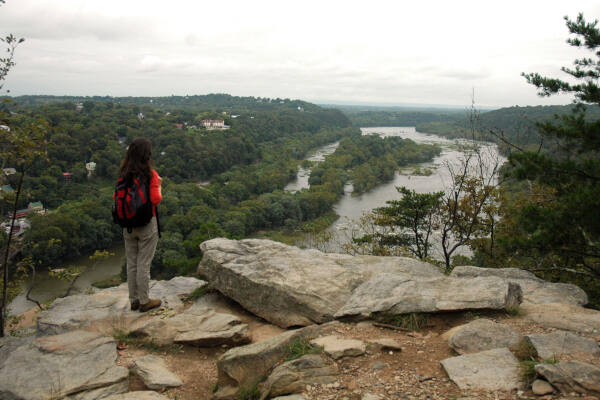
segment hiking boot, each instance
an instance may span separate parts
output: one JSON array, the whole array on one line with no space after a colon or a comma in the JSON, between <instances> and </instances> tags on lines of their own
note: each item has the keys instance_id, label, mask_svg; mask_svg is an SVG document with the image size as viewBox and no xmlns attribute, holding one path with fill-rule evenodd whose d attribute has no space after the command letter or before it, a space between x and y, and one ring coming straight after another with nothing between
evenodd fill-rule
<instances>
[{"instance_id":1,"label":"hiking boot","mask_svg":"<svg viewBox=\"0 0 600 400\"><path fill-rule=\"evenodd\" d=\"M163 303L160 299L148 299L150 300L146 303L139 306L140 312L145 312L158 307Z\"/></svg>"},{"instance_id":2,"label":"hiking boot","mask_svg":"<svg viewBox=\"0 0 600 400\"><path fill-rule=\"evenodd\" d=\"M140 305L139 300L133 300L135 301L131 302L131 310L134 311L139 309Z\"/></svg>"}]
</instances>

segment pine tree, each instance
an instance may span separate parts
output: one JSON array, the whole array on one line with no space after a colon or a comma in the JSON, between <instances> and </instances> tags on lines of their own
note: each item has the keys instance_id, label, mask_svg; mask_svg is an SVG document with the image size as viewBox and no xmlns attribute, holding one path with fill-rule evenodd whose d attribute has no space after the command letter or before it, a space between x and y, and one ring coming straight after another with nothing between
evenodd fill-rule
<instances>
[{"instance_id":1,"label":"pine tree","mask_svg":"<svg viewBox=\"0 0 600 400\"><path fill-rule=\"evenodd\" d=\"M555 117L554 121L537 124L547 151L525 151L513 153L510 158L514 175L520 180L528 180L531 188L528 201L510 210L511 214L516 213L510 236L504 238L505 243L525 255L544 260L533 267L556 279L569 279L565 274L576 280L584 276L583 282L593 278L596 287L600 282L600 188L600 121L586 118L586 108L600 106L600 33L597 20L589 24L580 13L575 21L565 17L567 27L574 36L566 41L570 45L579 48L584 48L593 53L593 57L585 57L575 60L572 67L563 67L562 71L570 77L568 82L561 79L545 77L536 73L522 74L528 82L538 88L540 96L549 96L560 93L575 95L574 105L572 114Z\"/></svg>"}]
</instances>

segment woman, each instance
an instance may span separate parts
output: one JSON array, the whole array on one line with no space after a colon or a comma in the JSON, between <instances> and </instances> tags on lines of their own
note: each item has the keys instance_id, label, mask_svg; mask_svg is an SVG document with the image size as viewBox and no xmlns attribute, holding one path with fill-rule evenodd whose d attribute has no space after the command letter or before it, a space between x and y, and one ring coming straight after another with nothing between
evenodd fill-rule
<instances>
[{"instance_id":1,"label":"woman","mask_svg":"<svg viewBox=\"0 0 600 400\"><path fill-rule=\"evenodd\" d=\"M152 151L152 146L150 141L144 138L135 138L129 146L125 158L122 162L119 172L119 177L127 180L134 179L143 180L149 188L149 197L152 204L153 217L147 225L123 230L127 263L127 277L131 310L139 310L145 312L161 305L161 299L149 299L150 266L153 259L158 239L158 228L156 214L156 207L162 200L161 187L162 179L153 168Z\"/></svg>"}]
</instances>

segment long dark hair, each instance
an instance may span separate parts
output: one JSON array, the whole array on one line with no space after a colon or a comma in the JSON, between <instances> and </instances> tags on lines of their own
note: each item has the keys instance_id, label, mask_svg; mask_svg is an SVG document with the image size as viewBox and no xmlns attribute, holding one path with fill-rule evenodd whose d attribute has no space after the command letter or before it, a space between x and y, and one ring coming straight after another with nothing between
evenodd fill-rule
<instances>
[{"instance_id":1,"label":"long dark hair","mask_svg":"<svg viewBox=\"0 0 600 400\"><path fill-rule=\"evenodd\" d=\"M127 150L126 155L121 164L118 176L126 179L143 178L146 180L150 180L153 167L152 152L152 144L147 138L137 138L132 141Z\"/></svg>"}]
</instances>

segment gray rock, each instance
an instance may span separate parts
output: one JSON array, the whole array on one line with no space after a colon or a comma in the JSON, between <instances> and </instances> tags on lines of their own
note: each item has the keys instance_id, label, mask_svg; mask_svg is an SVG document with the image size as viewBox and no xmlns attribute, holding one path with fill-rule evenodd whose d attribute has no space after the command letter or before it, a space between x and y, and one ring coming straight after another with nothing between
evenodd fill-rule
<instances>
[{"instance_id":1,"label":"gray rock","mask_svg":"<svg viewBox=\"0 0 600 400\"><path fill-rule=\"evenodd\" d=\"M339 359L345 357L354 357L363 355L366 351L366 347L365 343L359 340L351 339L342 339L332 335L328 336L320 337L311 341L311 344L321 347L323 347L325 353L334 359Z\"/></svg>"},{"instance_id":2,"label":"gray rock","mask_svg":"<svg viewBox=\"0 0 600 400\"><path fill-rule=\"evenodd\" d=\"M146 355L134 358L134 370L143 381L146 386L150 389L156 389L160 390L172 387L178 387L183 385L183 383L179 377L167 369L164 360L159 357L152 355Z\"/></svg>"},{"instance_id":3,"label":"gray rock","mask_svg":"<svg viewBox=\"0 0 600 400\"><path fill-rule=\"evenodd\" d=\"M476 309L503 309L516 306L521 302L521 291L519 286L497 277L483 277L464 279L443 277L424 279L411 277L405 274L380 273L356 288L344 306L335 314L336 318L348 316L358 316L369 317L378 312L386 312L394 314L402 314L416 312L434 312Z\"/></svg>"},{"instance_id":4,"label":"gray rock","mask_svg":"<svg viewBox=\"0 0 600 400\"><path fill-rule=\"evenodd\" d=\"M120 390L124 387L118 385L128 378L128 370L115 364L117 353L114 339L95 332L81 331L73 331L59 335L32 339L23 339L20 347L13 344L13 351L9 352L0 370L0 399L29 399L33 400L64 397L77 394L76 399L90 398L86 391L108 394L107 392Z\"/></svg>"},{"instance_id":5,"label":"gray rock","mask_svg":"<svg viewBox=\"0 0 600 400\"><path fill-rule=\"evenodd\" d=\"M238 318L230 314L216 312L209 308L191 306L188 310L169 318L155 318L138 322L131 331L136 334L151 337L157 344L166 345L174 343L188 344L203 347L211 347L223 345L229 345L234 346L249 343L248 326Z\"/></svg>"},{"instance_id":6,"label":"gray rock","mask_svg":"<svg viewBox=\"0 0 600 400\"><path fill-rule=\"evenodd\" d=\"M600 311L585 308L569 304L552 303L548 304L538 305L528 304L521 306L525 314L525 318L542 325L570 331L588 333L596 333L600 332Z\"/></svg>"},{"instance_id":7,"label":"gray rock","mask_svg":"<svg viewBox=\"0 0 600 400\"><path fill-rule=\"evenodd\" d=\"M339 374L339 369L335 363L321 355L317 354L309 354L294 360L286 362L276 367L270 375L263 386L262 395L261 399L277 396L298 393L302 392L307 385L326 384L335 383Z\"/></svg>"},{"instance_id":8,"label":"gray rock","mask_svg":"<svg viewBox=\"0 0 600 400\"><path fill-rule=\"evenodd\" d=\"M275 398L271 399L274 400L306 400L306 398L302 395L296 394L292 394L294 395L283 396L279 396Z\"/></svg>"},{"instance_id":9,"label":"gray rock","mask_svg":"<svg viewBox=\"0 0 600 400\"><path fill-rule=\"evenodd\" d=\"M451 380L455 383L463 390L474 389L497 390L508 391L520 388L521 386L519 363L515 356L506 348L494 349L472 354L463 355L442 360L441 363Z\"/></svg>"},{"instance_id":10,"label":"gray rock","mask_svg":"<svg viewBox=\"0 0 600 400\"><path fill-rule=\"evenodd\" d=\"M383 363L379 361L375 361L377 362L373 362L369 367L370 369L374 371L381 370L386 368L386 365Z\"/></svg>"},{"instance_id":11,"label":"gray rock","mask_svg":"<svg viewBox=\"0 0 600 400\"><path fill-rule=\"evenodd\" d=\"M591 394L596 395L600 394L600 368L591 364L575 361L561 362L557 364L539 364L535 366L535 371L563 393L570 393L575 392L585 394Z\"/></svg>"},{"instance_id":12,"label":"gray rock","mask_svg":"<svg viewBox=\"0 0 600 400\"><path fill-rule=\"evenodd\" d=\"M107 386L92 390L77 393L70 396L65 397L64 400L100 400L113 395L125 393L129 390L129 381L126 379L113 385Z\"/></svg>"},{"instance_id":13,"label":"gray rock","mask_svg":"<svg viewBox=\"0 0 600 400\"><path fill-rule=\"evenodd\" d=\"M376 394L370 393L366 393L361 396L361 400L384 400L384 397L381 396Z\"/></svg>"},{"instance_id":14,"label":"gray rock","mask_svg":"<svg viewBox=\"0 0 600 400\"><path fill-rule=\"evenodd\" d=\"M105 399L108 400L169 400L168 398L156 392L152 391L136 391L123 394L111 396Z\"/></svg>"},{"instance_id":15,"label":"gray rock","mask_svg":"<svg viewBox=\"0 0 600 400\"><path fill-rule=\"evenodd\" d=\"M551 385L546 381L538 379L537 379L533 382L532 387L532 392L536 395L542 396L545 395L553 393L555 390L553 386Z\"/></svg>"},{"instance_id":16,"label":"gray rock","mask_svg":"<svg viewBox=\"0 0 600 400\"><path fill-rule=\"evenodd\" d=\"M445 311L483 308L500 309L518 304L520 300L520 288L498 277L470 279L447 278L438 268L430 264L402 257L353 256L338 254L327 254L314 250L303 250L268 240L248 239L237 241L219 238L202 243L203 259L198 268L199 274L207 279L213 287L251 312L281 327L302 326L329 321L338 317L358 315L366 316L383 311L397 313Z\"/></svg>"},{"instance_id":17,"label":"gray rock","mask_svg":"<svg viewBox=\"0 0 600 400\"><path fill-rule=\"evenodd\" d=\"M379 338L375 339L367 339L367 350L372 352L374 351L389 350L398 351L402 351L402 347L396 340L387 338Z\"/></svg>"},{"instance_id":18,"label":"gray rock","mask_svg":"<svg viewBox=\"0 0 600 400\"><path fill-rule=\"evenodd\" d=\"M215 394L215 398L223 398L236 397L239 387L243 387L265 380L272 368L285 358L290 345L299 340L310 340L326 327L320 326L311 326L301 329L288 331L266 340L239 347L232 348L222 355L217 362L219 391Z\"/></svg>"},{"instance_id":19,"label":"gray rock","mask_svg":"<svg viewBox=\"0 0 600 400\"><path fill-rule=\"evenodd\" d=\"M594 355L600 355L600 348L595 340L583 337L567 331L556 331L546 334L532 334L525 336L528 340L535 348L539 356L543 359L550 359L555 356L558 357L564 354L584 353Z\"/></svg>"},{"instance_id":20,"label":"gray rock","mask_svg":"<svg viewBox=\"0 0 600 400\"><path fill-rule=\"evenodd\" d=\"M37 322L38 336L57 334L77 329L96 330L110 335L115 328L127 331L132 324L148 315L135 311L131 311L129 302L127 284L123 284L119 286L98 291L90 295L82 294L56 299L47 310L39 313ZM190 293L196 288L205 286L206 282L190 277L178 277L168 281L151 281L150 297L161 298L165 306L178 311L184 306L179 297Z\"/></svg>"},{"instance_id":21,"label":"gray rock","mask_svg":"<svg viewBox=\"0 0 600 400\"><path fill-rule=\"evenodd\" d=\"M520 285L523 293L523 302L535 304L558 303L564 303L578 305L585 305L588 301L587 295L582 289L575 285L562 283L553 283L545 281L537 277L531 272L515 268L481 268L473 266L458 266L453 269L451 276L464 278L475 277L487 277L492 276L499 277Z\"/></svg>"},{"instance_id":22,"label":"gray rock","mask_svg":"<svg viewBox=\"0 0 600 400\"><path fill-rule=\"evenodd\" d=\"M517 346L524 337L506 325L494 322L490 320L481 318L464 325L453 332L448 341L450 347L460 354L474 353L495 348L513 347Z\"/></svg>"}]
</instances>

